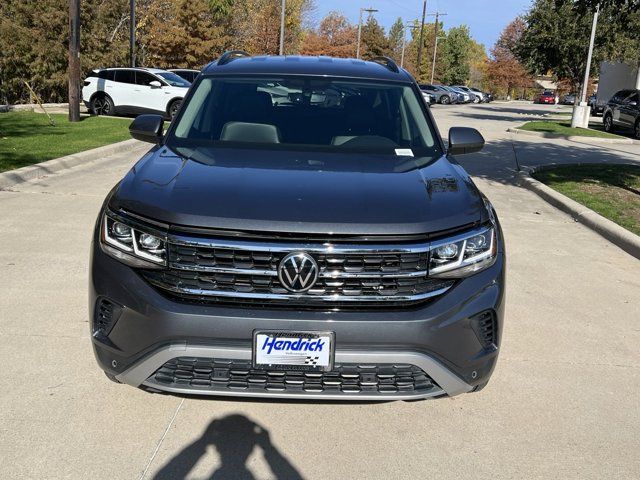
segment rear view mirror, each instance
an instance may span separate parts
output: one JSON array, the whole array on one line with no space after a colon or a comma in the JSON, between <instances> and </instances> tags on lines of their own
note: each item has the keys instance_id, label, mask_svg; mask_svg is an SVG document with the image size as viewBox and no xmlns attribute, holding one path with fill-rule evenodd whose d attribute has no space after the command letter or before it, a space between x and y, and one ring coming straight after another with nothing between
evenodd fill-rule
<instances>
[{"instance_id":1,"label":"rear view mirror","mask_svg":"<svg viewBox=\"0 0 640 480\"><path fill-rule=\"evenodd\" d=\"M479 152L483 148L485 141L483 137L476 129L464 127L452 127L449 131L449 143L448 154L457 155Z\"/></svg>"},{"instance_id":2,"label":"rear view mirror","mask_svg":"<svg viewBox=\"0 0 640 480\"><path fill-rule=\"evenodd\" d=\"M163 123L164 121L162 116L153 114L144 114L135 118L129 127L130 134L134 139L155 144L161 144L163 132Z\"/></svg>"}]
</instances>

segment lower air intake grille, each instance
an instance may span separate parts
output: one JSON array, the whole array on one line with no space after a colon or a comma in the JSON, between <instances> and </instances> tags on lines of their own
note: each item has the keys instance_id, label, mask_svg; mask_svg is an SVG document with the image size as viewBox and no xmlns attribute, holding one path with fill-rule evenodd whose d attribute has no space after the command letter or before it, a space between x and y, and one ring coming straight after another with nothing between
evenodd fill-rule
<instances>
[{"instance_id":1,"label":"lower air intake grille","mask_svg":"<svg viewBox=\"0 0 640 480\"><path fill-rule=\"evenodd\" d=\"M112 329L120 315L121 311L121 307L105 299L100 299L97 303L94 324L94 333L98 332L104 335L108 335Z\"/></svg>"},{"instance_id":2,"label":"lower air intake grille","mask_svg":"<svg viewBox=\"0 0 640 480\"><path fill-rule=\"evenodd\" d=\"M212 393L232 390L250 392L273 393L302 393L315 394L319 393L340 394L422 394L441 389L420 367L406 364L396 365L390 364L372 365L336 364L331 372L304 372L292 370L263 370L253 368L250 361L222 359L179 357L168 361L147 380L147 384L167 387L199 389Z\"/></svg>"},{"instance_id":3,"label":"lower air intake grille","mask_svg":"<svg viewBox=\"0 0 640 480\"><path fill-rule=\"evenodd\" d=\"M496 328L495 316L493 312L489 310L479 313L471 318L471 324L480 342L484 348L491 348L496 346L496 337L497 333Z\"/></svg>"}]
</instances>

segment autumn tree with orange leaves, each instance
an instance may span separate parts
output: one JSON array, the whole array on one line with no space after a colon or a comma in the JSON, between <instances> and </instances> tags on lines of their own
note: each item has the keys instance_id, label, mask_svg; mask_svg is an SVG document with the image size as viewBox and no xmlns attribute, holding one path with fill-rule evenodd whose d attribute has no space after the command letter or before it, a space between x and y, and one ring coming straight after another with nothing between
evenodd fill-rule
<instances>
[{"instance_id":1,"label":"autumn tree with orange leaves","mask_svg":"<svg viewBox=\"0 0 640 480\"><path fill-rule=\"evenodd\" d=\"M308 32L301 46L301 54L306 55L324 55L338 57L353 57L355 54L355 46L357 39L357 27L351 24L344 15L334 11L324 17L317 29Z\"/></svg>"},{"instance_id":2,"label":"autumn tree with orange leaves","mask_svg":"<svg viewBox=\"0 0 640 480\"><path fill-rule=\"evenodd\" d=\"M492 59L488 62L487 69L487 75L489 84L495 89L506 96L512 94L516 88L526 88L531 86L532 82L532 78L524 67L517 58L515 54L515 50L521 37L526 25L522 19L518 17L505 27L499 38L491 50Z\"/></svg>"}]
</instances>

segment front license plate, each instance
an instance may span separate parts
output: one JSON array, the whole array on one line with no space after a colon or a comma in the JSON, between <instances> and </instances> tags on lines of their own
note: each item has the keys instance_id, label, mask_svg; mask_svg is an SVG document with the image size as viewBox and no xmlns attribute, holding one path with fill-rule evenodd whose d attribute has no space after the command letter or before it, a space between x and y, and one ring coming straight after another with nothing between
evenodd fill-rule
<instances>
[{"instance_id":1,"label":"front license plate","mask_svg":"<svg viewBox=\"0 0 640 480\"><path fill-rule=\"evenodd\" d=\"M333 366L335 335L333 332L302 332L280 331L255 331L254 335L253 350L253 364L255 368L282 370L331 371Z\"/></svg>"}]
</instances>

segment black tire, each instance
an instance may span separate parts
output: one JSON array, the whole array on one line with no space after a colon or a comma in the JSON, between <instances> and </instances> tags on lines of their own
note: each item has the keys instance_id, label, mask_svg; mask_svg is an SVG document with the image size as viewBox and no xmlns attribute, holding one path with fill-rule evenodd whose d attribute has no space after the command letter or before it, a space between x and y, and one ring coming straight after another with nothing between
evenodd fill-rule
<instances>
[{"instance_id":1,"label":"black tire","mask_svg":"<svg viewBox=\"0 0 640 480\"><path fill-rule=\"evenodd\" d=\"M640 140L640 119L638 119L635 124L634 127L634 138Z\"/></svg>"},{"instance_id":2,"label":"black tire","mask_svg":"<svg viewBox=\"0 0 640 480\"><path fill-rule=\"evenodd\" d=\"M604 115L603 122L604 130L609 133L613 132L614 128L613 121L611 113L608 113Z\"/></svg>"},{"instance_id":3,"label":"black tire","mask_svg":"<svg viewBox=\"0 0 640 480\"><path fill-rule=\"evenodd\" d=\"M446 95L442 95L440 99L440 103L446 105L446 104L450 104L451 102L450 98Z\"/></svg>"},{"instance_id":4,"label":"black tire","mask_svg":"<svg viewBox=\"0 0 640 480\"><path fill-rule=\"evenodd\" d=\"M92 98L90 105L92 113L96 115L114 115L115 111L114 103L108 95L97 95Z\"/></svg>"},{"instance_id":5,"label":"black tire","mask_svg":"<svg viewBox=\"0 0 640 480\"><path fill-rule=\"evenodd\" d=\"M168 115L170 120L173 120L177 114L181 105L182 101L181 99L177 100L172 101L167 110Z\"/></svg>"},{"instance_id":6,"label":"black tire","mask_svg":"<svg viewBox=\"0 0 640 480\"><path fill-rule=\"evenodd\" d=\"M473 104L474 102L474 104L478 104L482 102L481 101L479 97L478 96L474 96Z\"/></svg>"}]
</instances>

